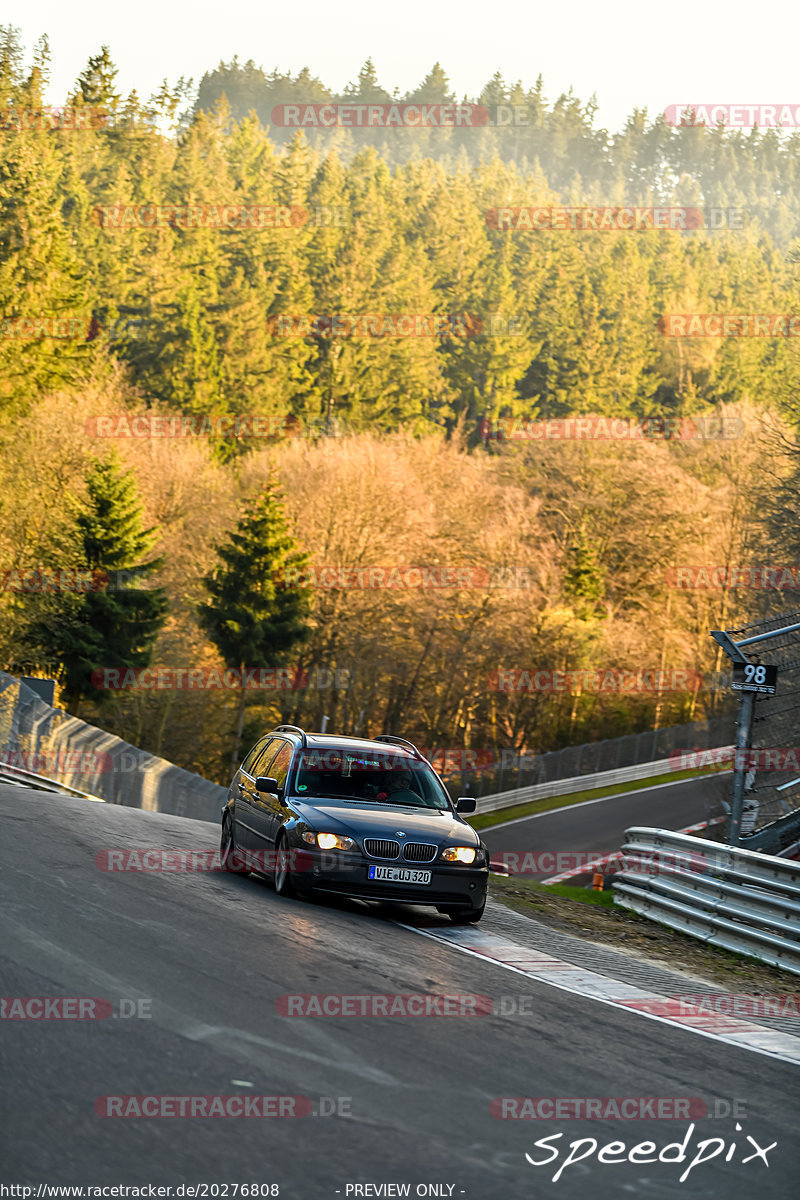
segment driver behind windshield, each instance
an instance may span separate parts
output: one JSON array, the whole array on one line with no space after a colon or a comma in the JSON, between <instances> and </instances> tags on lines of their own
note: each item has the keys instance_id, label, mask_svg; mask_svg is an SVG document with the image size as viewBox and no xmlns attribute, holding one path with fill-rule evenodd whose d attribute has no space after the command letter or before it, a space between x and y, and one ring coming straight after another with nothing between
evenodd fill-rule
<instances>
[{"instance_id":1,"label":"driver behind windshield","mask_svg":"<svg viewBox=\"0 0 800 1200\"><path fill-rule=\"evenodd\" d=\"M387 800L393 803L419 805L421 797L412 787L413 778L411 771L402 770L391 773L376 797L377 800Z\"/></svg>"}]
</instances>

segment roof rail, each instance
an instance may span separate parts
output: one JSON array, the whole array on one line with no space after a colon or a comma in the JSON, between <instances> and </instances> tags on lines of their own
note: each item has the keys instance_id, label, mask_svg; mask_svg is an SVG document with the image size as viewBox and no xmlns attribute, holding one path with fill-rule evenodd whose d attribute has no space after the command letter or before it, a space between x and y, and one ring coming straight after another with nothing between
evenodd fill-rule
<instances>
[{"instance_id":1,"label":"roof rail","mask_svg":"<svg viewBox=\"0 0 800 1200\"><path fill-rule=\"evenodd\" d=\"M302 737L302 747L307 749L307 736L305 731L301 728L294 725L284 724L276 727L274 732L291 732L300 734Z\"/></svg>"},{"instance_id":2,"label":"roof rail","mask_svg":"<svg viewBox=\"0 0 800 1200\"><path fill-rule=\"evenodd\" d=\"M413 751L417 758L427 761L415 745L406 739L401 738L393 735L379 735L371 740L405 746Z\"/></svg>"}]
</instances>

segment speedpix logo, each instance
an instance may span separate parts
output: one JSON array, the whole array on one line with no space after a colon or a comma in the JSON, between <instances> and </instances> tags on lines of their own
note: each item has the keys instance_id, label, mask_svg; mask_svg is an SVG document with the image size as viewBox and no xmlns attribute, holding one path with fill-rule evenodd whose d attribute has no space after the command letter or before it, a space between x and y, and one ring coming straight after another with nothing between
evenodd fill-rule
<instances>
[{"instance_id":1,"label":"speedpix logo","mask_svg":"<svg viewBox=\"0 0 800 1200\"><path fill-rule=\"evenodd\" d=\"M688 1160L690 1144L694 1152L691 1161L678 1179L683 1184L694 1168L725 1153L725 1163L734 1159L738 1148L742 1156L737 1163L744 1165L757 1159L769 1168L768 1153L777 1146L777 1141L764 1146L748 1134L744 1145L736 1138L730 1144L722 1137L699 1140L696 1150L692 1144L696 1126L691 1122L683 1139L666 1144L659 1152L655 1141L640 1142L629 1149L625 1141L612 1141L601 1146L596 1138L582 1138L569 1142L569 1152L552 1177L552 1182L557 1182L567 1167L596 1155L598 1164L617 1165L628 1162L634 1164L670 1163L683 1164ZM557 1162L564 1144L554 1145L565 1134L558 1132L536 1141L533 1146L544 1151L550 1156L545 1158L535 1157L526 1152L525 1159L533 1167L551 1166ZM738 1120L735 1127L737 1132L743 1131ZM753 1152L745 1156L746 1151L752 1148Z\"/></svg>"}]
</instances>

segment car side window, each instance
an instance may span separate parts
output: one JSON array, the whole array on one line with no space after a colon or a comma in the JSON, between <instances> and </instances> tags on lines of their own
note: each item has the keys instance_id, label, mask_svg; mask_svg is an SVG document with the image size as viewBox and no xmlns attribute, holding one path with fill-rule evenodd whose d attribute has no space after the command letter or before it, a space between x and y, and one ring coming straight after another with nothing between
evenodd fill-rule
<instances>
[{"instance_id":1,"label":"car side window","mask_svg":"<svg viewBox=\"0 0 800 1200\"><path fill-rule=\"evenodd\" d=\"M276 755L270 759L268 769L263 769L259 763L259 774L274 777L277 781L279 788L284 785L291 761L293 747L291 743L282 741Z\"/></svg>"},{"instance_id":2,"label":"car side window","mask_svg":"<svg viewBox=\"0 0 800 1200\"><path fill-rule=\"evenodd\" d=\"M269 736L265 736L260 739L247 755L243 761L240 769L250 775L255 775L253 768L256 762L264 752L270 743L277 740Z\"/></svg>"}]
</instances>

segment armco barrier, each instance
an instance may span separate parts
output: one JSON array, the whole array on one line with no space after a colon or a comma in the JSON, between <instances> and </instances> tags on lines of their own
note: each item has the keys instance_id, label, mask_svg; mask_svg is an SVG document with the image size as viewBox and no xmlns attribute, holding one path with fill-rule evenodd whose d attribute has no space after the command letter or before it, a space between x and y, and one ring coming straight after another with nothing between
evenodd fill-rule
<instances>
[{"instance_id":1,"label":"armco barrier","mask_svg":"<svg viewBox=\"0 0 800 1200\"><path fill-rule=\"evenodd\" d=\"M613 878L614 902L705 942L752 957L800 975L800 863L660 829L634 827L626 831L623 852L635 869L620 870Z\"/></svg>"},{"instance_id":2,"label":"armco barrier","mask_svg":"<svg viewBox=\"0 0 800 1200\"><path fill-rule=\"evenodd\" d=\"M45 776L75 793L114 804L177 815L217 823L227 795L225 788L127 743L109 733L47 705L30 689L13 676L0 672L0 770L10 778ZM45 770L36 770L37 762L48 764Z\"/></svg>"},{"instance_id":3,"label":"armco barrier","mask_svg":"<svg viewBox=\"0 0 800 1200\"><path fill-rule=\"evenodd\" d=\"M558 780L480 797L478 803L478 813L491 812L545 798L562 795L656 777L669 772L669 760L657 760L608 771ZM727 751L733 752L733 747L715 748L710 754L720 754Z\"/></svg>"}]
</instances>

